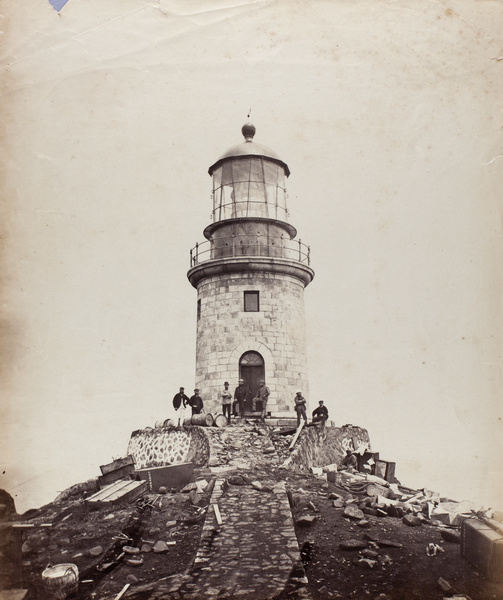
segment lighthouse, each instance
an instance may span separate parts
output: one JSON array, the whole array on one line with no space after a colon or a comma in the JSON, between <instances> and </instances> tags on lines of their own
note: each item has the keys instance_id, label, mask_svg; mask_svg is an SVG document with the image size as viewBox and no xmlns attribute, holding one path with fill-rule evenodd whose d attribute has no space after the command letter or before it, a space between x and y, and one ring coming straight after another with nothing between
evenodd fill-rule
<instances>
[{"instance_id":1,"label":"lighthouse","mask_svg":"<svg viewBox=\"0 0 503 600\"><path fill-rule=\"evenodd\" d=\"M293 416L293 398L299 389L308 398L308 376L304 298L304 289L313 280L314 272L310 265L310 248L297 238L297 230L289 221L287 203L286 180L290 174L288 166L272 150L254 141L256 128L248 123L241 128L244 141L230 148L208 170L212 180L212 221L203 231L206 240L191 249L188 279L197 291L196 367L195 382L203 398L207 412L221 412L223 383L227 380L232 393L241 378L244 383L246 397L244 409L247 416L259 415L262 407L251 403L262 380L270 390L267 408L268 415L280 417Z\"/></svg>"}]
</instances>

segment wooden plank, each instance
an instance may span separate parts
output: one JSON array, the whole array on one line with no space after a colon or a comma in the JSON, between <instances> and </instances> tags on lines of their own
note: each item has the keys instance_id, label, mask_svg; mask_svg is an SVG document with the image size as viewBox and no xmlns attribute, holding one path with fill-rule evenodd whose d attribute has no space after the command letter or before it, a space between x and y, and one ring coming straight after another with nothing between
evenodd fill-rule
<instances>
[{"instance_id":1,"label":"wooden plank","mask_svg":"<svg viewBox=\"0 0 503 600\"><path fill-rule=\"evenodd\" d=\"M305 424L305 421L301 421L301 422L291 443L289 447L289 450L292 451L295 444Z\"/></svg>"},{"instance_id":2,"label":"wooden plank","mask_svg":"<svg viewBox=\"0 0 503 600\"><path fill-rule=\"evenodd\" d=\"M216 520L218 525L222 525L222 520L220 511L218 506L216 503L212 505L213 507L214 512Z\"/></svg>"},{"instance_id":3,"label":"wooden plank","mask_svg":"<svg viewBox=\"0 0 503 600\"><path fill-rule=\"evenodd\" d=\"M9 590L0 591L0 600L24 600L28 593L28 590L18 589L11 589Z\"/></svg>"},{"instance_id":4,"label":"wooden plank","mask_svg":"<svg viewBox=\"0 0 503 600\"><path fill-rule=\"evenodd\" d=\"M86 500L87 502L94 503L108 503L129 502L135 499L146 491L147 491L148 485L146 481L130 481L123 480L110 484Z\"/></svg>"},{"instance_id":5,"label":"wooden plank","mask_svg":"<svg viewBox=\"0 0 503 600\"><path fill-rule=\"evenodd\" d=\"M127 465L134 465L134 460L132 456L128 455L128 456L115 460L111 463L104 465L100 466L100 469L103 475L111 472L121 468Z\"/></svg>"}]
</instances>

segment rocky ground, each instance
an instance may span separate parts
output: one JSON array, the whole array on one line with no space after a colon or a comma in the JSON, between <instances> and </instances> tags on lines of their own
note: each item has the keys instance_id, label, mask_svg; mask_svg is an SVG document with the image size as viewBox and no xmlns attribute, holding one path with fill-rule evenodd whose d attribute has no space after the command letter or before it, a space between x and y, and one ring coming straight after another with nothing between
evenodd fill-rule
<instances>
[{"instance_id":1,"label":"rocky ground","mask_svg":"<svg viewBox=\"0 0 503 600\"><path fill-rule=\"evenodd\" d=\"M263 461L242 466L238 471L249 481L285 481L306 576L301 591L297 582L286 589L281 599L309 597L313 600L331 598L385 600L430 600L459 597L475 600L503 600L503 584L490 583L460 553L459 526L448 526L428 518L427 503L418 501L412 511L391 509L380 504L377 497L368 497L354 486L327 481L326 474L300 473L272 466L268 469ZM73 598L112 600L129 584L123 598L145 599L154 597L149 591L139 592L145 584L185 571L193 562L217 470L221 477L223 456L231 463L233 454L226 445L226 436L222 433L220 464L196 470L197 485L192 484L182 491L163 494L148 493L127 506L104 506L91 510L84 500L91 492L86 485L75 486L53 503L37 510L28 511L19 519L34 526L23 531L23 585L30 590L28 600L49 598L43 589L41 575L48 564L72 563L78 566L81 583ZM270 438L261 431L252 431L257 449L264 437L264 457L270 452ZM284 446L286 441L273 438L275 445ZM261 600L258 581L256 600ZM229 445L236 444L235 439L228 438Z\"/></svg>"}]
</instances>

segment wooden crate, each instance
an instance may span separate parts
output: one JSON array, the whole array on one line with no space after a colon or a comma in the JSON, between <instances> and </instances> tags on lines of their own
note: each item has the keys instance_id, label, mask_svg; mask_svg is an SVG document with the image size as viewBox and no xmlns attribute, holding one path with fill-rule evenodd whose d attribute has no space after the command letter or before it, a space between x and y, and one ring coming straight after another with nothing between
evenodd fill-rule
<instances>
[{"instance_id":1,"label":"wooden crate","mask_svg":"<svg viewBox=\"0 0 503 600\"><path fill-rule=\"evenodd\" d=\"M187 484L195 481L193 463L181 463L173 465L147 468L137 470L135 474L147 483L150 490L157 492L161 486L171 489L179 489Z\"/></svg>"},{"instance_id":2,"label":"wooden crate","mask_svg":"<svg viewBox=\"0 0 503 600\"><path fill-rule=\"evenodd\" d=\"M503 582L503 535L479 519L471 518L463 521L461 528L461 554L466 558L491 581L498 583Z\"/></svg>"}]
</instances>

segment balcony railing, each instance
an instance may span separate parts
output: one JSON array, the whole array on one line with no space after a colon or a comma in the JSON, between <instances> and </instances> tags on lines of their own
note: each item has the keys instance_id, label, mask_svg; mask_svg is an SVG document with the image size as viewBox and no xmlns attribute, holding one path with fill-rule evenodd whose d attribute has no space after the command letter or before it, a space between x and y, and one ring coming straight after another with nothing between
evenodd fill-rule
<instances>
[{"instance_id":1,"label":"balcony railing","mask_svg":"<svg viewBox=\"0 0 503 600\"><path fill-rule=\"evenodd\" d=\"M198 243L190 251L190 262L191 268L210 260L225 258L254 257L258 256L280 258L291 260L310 266L310 247L306 245L300 240L290 240L280 236L262 235L257 234L251 235L241 235L224 236L208 241Z\"/></svg>"}]
</instances>

